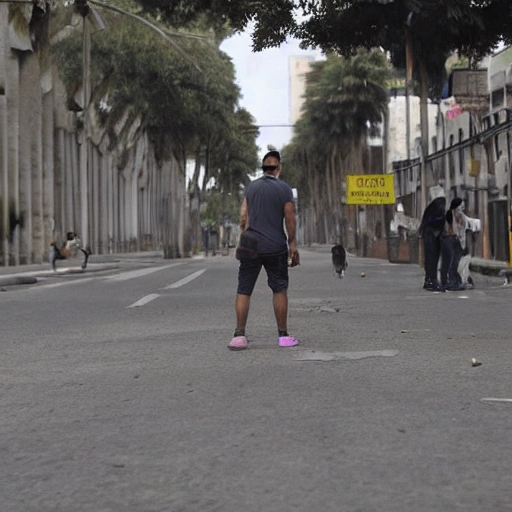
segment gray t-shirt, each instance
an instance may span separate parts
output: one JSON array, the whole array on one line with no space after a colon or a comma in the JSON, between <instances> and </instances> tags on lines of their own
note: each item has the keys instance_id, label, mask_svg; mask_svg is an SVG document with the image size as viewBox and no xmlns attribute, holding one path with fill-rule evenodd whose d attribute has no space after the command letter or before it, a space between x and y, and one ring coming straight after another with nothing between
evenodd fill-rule
<instances>
[{"instance_id":1,"label":"gray t-shirt","mask_svg":"<svg viewBox=\"0 0 512 512\"><path fill-rule=\"evenodd\" d=\"M293 195L291 187L283 181L267 175L254 181L248 186L246 194L249 222L249 230L257 234L258 242L258 254L270 254L283 252L287 252L287 240L284 228L284 205L288 202L293 202Z\"/></svg>"}]
</instances>

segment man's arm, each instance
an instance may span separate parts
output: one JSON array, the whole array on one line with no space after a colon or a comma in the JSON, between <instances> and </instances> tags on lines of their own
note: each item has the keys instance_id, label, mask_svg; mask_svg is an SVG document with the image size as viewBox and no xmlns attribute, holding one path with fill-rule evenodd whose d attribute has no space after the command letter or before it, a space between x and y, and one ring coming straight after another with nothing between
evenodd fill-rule
<instances>
[{"instance_id":1,"label":"man's arm","mask_svg":"<svg viewBox=\"0 0 512 512\"><path fill-rule=\"evenodd\" d=\"M295 243L296 231L296 223L295 206L293 202L287 202L284 206L284 210L285 224L288 235L288 243L290 244Z\"/></svg>"},{"instance_id":2,"label":"man's arm","mask_svg":"<svg viewBox=\"0 0 512 512\"><path fill-rule=\"evenodd\" d=\"M287 202L284 206L284 210L285 224L288 235L289 255L291 259L291 266L294 267L300 264L300 259L296 243L296 223L295 206L293 202Z\"/></svg>"},{"instance_id":3,"label":"man's arm","mask_svg":"<svg viewBox=\"0 0 512 512\"><path fill-rule=\"evenodd\" d=\"M247 227L248 215L247 201L248 200L244 199L242 205L241 204L240 215L239 224L242 231L245 231Z\"/></svg>"}]
</instances>

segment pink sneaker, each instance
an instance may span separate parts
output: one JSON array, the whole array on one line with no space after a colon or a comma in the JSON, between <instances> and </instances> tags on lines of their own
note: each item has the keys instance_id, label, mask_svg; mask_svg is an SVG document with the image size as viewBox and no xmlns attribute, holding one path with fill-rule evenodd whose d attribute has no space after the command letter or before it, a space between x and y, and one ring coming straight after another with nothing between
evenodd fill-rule
<instances>
[{"instance_id":1,"label":"pink sneaker","mask_svg":"<svg viewBox=\"0 0 512 512\"><path fill-rule=\"evenodd\" d=\"M244 336L237 336L232 339L228 346L229 350L237 351L247 349L248 345L248 341L246 337Z\"/></svg>"},{"instance_id":2,"label":"pink sneaker","mask_svg":"<svg viewBox=\"0 0 512 512\"><path fill-rule=\"evenodd\" d=\"M299 345L299 341L295 338L291 336L282 336L280 337L279 338L279 346L282 347L293 347Z\"/></svg>"}]
</instances>

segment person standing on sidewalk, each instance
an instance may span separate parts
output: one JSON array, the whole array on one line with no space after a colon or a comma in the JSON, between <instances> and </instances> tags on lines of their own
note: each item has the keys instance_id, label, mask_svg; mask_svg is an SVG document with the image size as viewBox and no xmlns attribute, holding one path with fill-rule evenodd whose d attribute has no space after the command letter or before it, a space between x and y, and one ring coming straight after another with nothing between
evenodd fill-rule
<instances>
[{"instance_id":1,"label":"person standing on sidewalk","mask_svg":"<svg viewBox=\"0 0 512 512\"><path fill-rule=\"evenodd\" d=\"M289 185L278 178L282 170L280 153L276 151L271 151L263 157L262 166L264 176L254 181L248 186L240 214L240 226L242 230L237 257L240 261L237 292L235 306L237 324L234 336L228 346L229 350L245 350L248 345L245 331L249 310L251 296L262 266L267 274L268 284L273 293L273 305L278 331L278 343L280 347L292 347L299 344L297 339L289 335L287 330L288 302L287 290L289 281L288 266L294 267L300 264L300 258L296 243L296 226L295 209L292 190ZM286 226L286 235L283 224Z\"/></svg>"},{"instance_id":2,"label":"person standing on sidewalk","mask_svg":"<svg viewBox=\"0 0 512 512\"><path fill-rule=\"evenodd\" d=\"M458 271L460 261L464 253L466 245L466 231L469 227L468 217L463 212L464 207L462 198L454 198L451 202L450 207L446 215L446 228L442 240L442 265L441 272L443 285L450 291L458 291L464 289L464 284Z\"/></svg>"},{"instance_id":3,"label":"person standing on sidewalk","mask_svg":"<svg viewBox=\"0 0 512 512\"><path fill-rule=\"evenodd\" d=\"M427 207L423 215L421 225L419 231L423 239L425 276L423 288L430 291L444 291L443 287L439 285L438 278L438 264L441 251L441 237L445 223L446 198L440 197L433 200Z\"/></svg>"}]
</instances>

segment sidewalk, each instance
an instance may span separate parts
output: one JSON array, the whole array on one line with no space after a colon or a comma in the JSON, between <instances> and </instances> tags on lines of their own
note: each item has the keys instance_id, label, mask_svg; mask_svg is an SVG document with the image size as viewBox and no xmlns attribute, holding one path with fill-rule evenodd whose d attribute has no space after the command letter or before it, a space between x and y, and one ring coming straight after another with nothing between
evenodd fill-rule
<instances>
[{"instance_id":1,"label":"sidewalk","mask_svg":"<svg viewBox=\"0 0 512 512\"><path fill-rule=\"evenodd\" d=\"M511 268L507 262L483 259L483 258L472 257L470 265L470 270L484 275L493 276L499 276L501 271Z\"/></svg>"},{"instance_id":2,"label":"sidewalk","mask_svg":"<svg viewBox=\"0 0 512 512\"><path fill-rule=\"evenodd\" d=\"M146 260L158 261L163 258L163 251L152 251L148 252L140 252L116 254L98 255L92 255L86 269L82 269L81 266L83 260L79 257L67 260L57 262L57 271L53 271L48 263L4 267L0 267L0 287L11 286L36 283L38 277L44 277L56 275L91 273L110 270L115 270L119 268L118 263L132 260L142 262Z\"/></svg>"}]
</instances>

